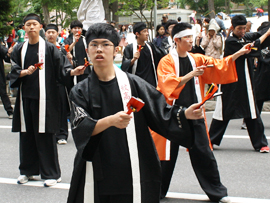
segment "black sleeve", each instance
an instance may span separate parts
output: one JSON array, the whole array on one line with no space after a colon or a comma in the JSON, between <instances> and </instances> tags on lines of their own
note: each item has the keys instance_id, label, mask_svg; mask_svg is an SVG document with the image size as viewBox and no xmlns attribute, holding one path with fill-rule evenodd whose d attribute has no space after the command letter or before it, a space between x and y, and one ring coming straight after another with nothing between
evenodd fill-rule
<instances>
[{"instance_id":1,"label":"black sleeve","mask_svg":"<svg viewBox=\"0 0 270 203\"><path fill-rule=\"evenodd\" d=\"M90 95L84 95L88 92L87 83L80 83L73 87L70 94L71 107L70 118L73 138L77 149L79 154L82 158L86 160L91 161L93 157L98 146L98 144L101 138L101 134L96 135L92 136L93 131L96 125L97 121L91 117L89 110L89 99Z\"/></svg>"},{"instance_id":2,"label":"black sleeve","mask_svg":"<svg viewBox=\"0 0 270 203\"><path fill-rule=\"evenodd\" d=\"M149 43L151 47L153 54L155 66L157 69L158 64L162 57L163 57L167 54L166 53L163 49L158 47L152 43Z\"/></svg>"},{"instance_id":3,"label":"black sleeve","mask_svg":"<svg viewBox=\"0 0 270 203\"><path fill-rule=\"evenodd\" d=\"M235 53L241 49L246 43L245 42L243 43L234 37L229 37L225 42L224 58L225 56L231 55ZM249 35L248 38L248 42L255 42L253 46L257 48L257 50L253 50L248 54L243 55L238 58L243 58L256 57L260 56L261 48L260 41L258 38L256 39L255 35Z\"/></svg>"},{"instance_id":4,"label":"black sleeve","mask_svg":"<svg viewBox=\"0 0 270 203\"><path fill-rule=\"evenodd\" d=\"M8 50L5 46L1 45L0 50L0 55L1 59L5 61L6 62L10 63L10 57L8 57L7 52L8 54Z\"/></svg>"},{"instance_id":5,"label":"black sleeve","mask_svg":"<svg viewBox=\"0 0 270 203\"><path fill-rule=\"evenodd\" d=\"M186 108L182 106L171 106L167 104L164 96L151 85L146 82L142 79L134 75L129 77L134 78L134 82L137 90L138 90L138 94L139 98L145 102L145 106L142 109L148 125L151 129L166 138L178 144L188 148L192 146L194 137L193 131L191 126L192 126L191 122L186 118L184 113Z\"/></svg>"},{"instance_id":6,"label":"black sleeve","mask_svg":"<svg viewBox=\"0 0 270 203\"><path fill-rule=\"evenodd\" d=\"M130 64L133 57L133 44L129 44L124 50L122 61L122 64L121 69L126 72L130 72L131 74L131 68Z\"/></svg>"},{"instance_id":7,"label":"black sleeve","mask_svg":"<svg viewBox=\"0 0 270 203\"><path fill-rule=\"evenodd\" d=\"M22 70L21 59L21 50L23 43L20 44L14 47L13 52L11 54L11 66L10 81L10 85L12 88L19 87L21 83L22 79L22 78L19 77Z\"/></svg>"},{"instance_id":8,"label":"black sleeve","mask_svg":"<svg viewBox=\"0 0 270 203\"><path fill-rule=\"evenodd\" d=\"M68 87L69 88L71 88L71 84L72 78L70 75L70 71L72 70L72 66L70 62L68 60L66 56L61 53L60 52L54 45L50 45L49 48L52 54L54 66L55 68L58 82Z\"/></svg>"}]
</instances>

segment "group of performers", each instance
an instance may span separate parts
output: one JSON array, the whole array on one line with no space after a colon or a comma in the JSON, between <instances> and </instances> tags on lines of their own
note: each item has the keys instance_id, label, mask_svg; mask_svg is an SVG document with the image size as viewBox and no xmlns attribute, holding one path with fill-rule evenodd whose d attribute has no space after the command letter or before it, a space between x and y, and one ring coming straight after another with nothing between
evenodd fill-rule
<instances>
[{"instance_id":1,"label":"group of performers","mask_svg":"<svg viewBox=\"0 0 270 203\"><path fill-rule=\"evenodd\" d=\"M233 35L228 37L225 44L225 54L222 60L199 54L190 53L193 43L193 34L191 25L187 23L172 23L167 27L170 31L170 44L166 51L150 43L146 42L149 34L146 24L142 22L134 25L133 30L137 40L125 48L121 70L114 65L114 58L117 54L120 40L118 33L110 24L98 23L90 26L84 38L81 34L83 25L78 21L72 21L71 26L72 35L65 40L65 48L57 44L58 27L51 23L45 29L48 42L43 40L39 35L41 19L35 14L29 14L24 19L24 24L29 40L14 47L11 56L11 87L18 87L19 91L15 105L12 132L20 132L20 173L18 184L26 183L40 174L45 186L52 186L61 181L61 174L57 152L56 140L67 140L67 106L70 111L70 120L73 137L77 150L68 198L68 203L156 203L166 196L178 154L180 145L187 148L194 171L201 186L211 201L224 203L230 202L226 187L221 183L217 162L213 153L213 144L219 145L230 119L244 118L254 149L261 152L269 152L268 146L253 90L252 66L248 60L252 57L259 57L262 49L267 42L270 31L267 26L256 33L245 33L246 19L242 16L235 16L232 20ZM219 89L224 95L218 99L216 109L209 133L205 117L204 107L200 104L205 96L205 84L220 83ZM142 109L129 115L127 104L132 97L140 98L145 104ZM86 59L92 63L91 67L85 64ZM66 92L70 92L68 100Z\"/></svg>"}]
</instances>

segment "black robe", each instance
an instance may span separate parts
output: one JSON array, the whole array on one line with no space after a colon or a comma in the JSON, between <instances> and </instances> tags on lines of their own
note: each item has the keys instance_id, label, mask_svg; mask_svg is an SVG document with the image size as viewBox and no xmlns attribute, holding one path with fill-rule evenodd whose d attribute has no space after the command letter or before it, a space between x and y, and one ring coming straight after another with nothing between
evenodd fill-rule
<instances>
[{"instance_id":1,"label":"black robe","mask_svg":"<svg viewBox=\"0 0 270 203\"><path fill-rule=\"evenodd\" d=\"M130 66L131 61L133 58L133 44L130 44L125 47L125 48L123 56L121 69L126 72L132 73L132 66ZM164 52L161 48L157 47L152 43L148 43L150 46L152 50L155 67L154 68L156 72L157 68L159 62L162 57L166 55L165 50ZM141 58L137 59L140 60L140 59ZM149 60L151 60L150 58ZM153 73L154 75L154 72Z\"/></svg>"},{"instance_id":2,"label":"black robe","mask_svg":"<svg viewBox=\"0 0 270 203\"><path fill-rule=\"evenodd\" d=\"M242 48L246 44L255 41L254 47L258 48L258 50L253 50L249 53L241 56L235 61L238 78L238 82L233 83L229 84L221 85L221 91L223 94L221 98L222 104L218 101L217 103L216 110L222 108L222 112L223 118L217 118L214 113L214 118L218 120L227 120L241 118L251 118L251 112L250 108L253 108L257 115L256 105L249 106L252 98L255 101L253 89L253 74L254 70L253 61L253 57L257 57L260 56L261 48L260 40L258 39L262 33L257 32L253 33L246 33L244 37L240 40L236 35L230 36L226 39L225 44L224 57L228 56L233 54ZM249 99L247 88L248 90L246 77L248 77L248 82L251 86L251 94ZM245 73L245 61L247 58L247 64L249 74L249 78Z\"/></svg>"},{"instance_id":3,"label":"black robe","mask_svg":"<svg viewBox=\"0 0 270 203\"><path fill-rule=\"evenodd\" d=\"M2 45L0 45L0 95L6 94L6 78L4 69L4 65L3 60L7 61L5 62L10 62L10 58L7 55L8 49Z\"/></svg>"},{"instance_id":4,"label":"black robe","mask_svg":"<svg viewBox=\"0 0 270 203\"><path fill-rule=\"evenodd\" d=\"M176 115L180 108L176 106L172 107L167 104L163 95L152 86L137 76L128 73L128 78L130 82L132 95L141 99L146 103L140 112L134 114L137 141L138 145L138 153L140 168L142 203L155 203L159 202L159 198L161 179L160 163L156 151L148 126L153 130L173 141L186 147L190 147L193 143L193 132L190 126L190 122L185 118L184 111L184 107L180 112L180 119L183 127L180 127ZM96 181L102 179L101 160L99 154L99 144L102 137L102 133L94 136L91 136L96 124L97 120L100 119L101 109L110 107L101 107L100 103L99 80L93 70L88 78L77 85L71 90L70 99L72 104L71 115L72 132L77 151L68 199L68 203L83 203L84 197L84 189L86 169L86 161L92 161L94 170L95 190L95 199L97 196Z\"/></svg>"},{"instance_id":5,"label":"black robe","mask_svg":"<svg viewBox=\"0 0 270 203\"><path fill-rule=\"evenodd\" d=\"M270 65L269 67L270 61L270 53L269 49L263 49L261 52L262 54L263 55L258 58L258 62L256 70L254 73L254 78L255 92L255 96L257 101L265 101L270 100L270 82L269 77L270 79Z\"/></svg>"},{"instance_id":6,"label":"black robe","mask_svg":"<svg viewBox=\"0 0 270 203\"><path fill-rule=\"evenodd\" d=\"M58 95L57 80L61 83L66 85L70 85L70 73L72 66L68 60L60 53L56 46L49 42L45 42L45 60L46 68L45 66L46 89L46 109L45 132L48 133L56 133L59 129L59 118L60 114L58 106ZM21 78L19 77L22 70L21 57L21 51L24 43L21 43L15 46L11 56L11 61L12 67L10 77L11 87L20 87L20 84L24 82L24 77ZM15 106L13 119L12 132L21 132L20 106L20 94L22 93L18 90Z\"/></svg>"}]
</instances>

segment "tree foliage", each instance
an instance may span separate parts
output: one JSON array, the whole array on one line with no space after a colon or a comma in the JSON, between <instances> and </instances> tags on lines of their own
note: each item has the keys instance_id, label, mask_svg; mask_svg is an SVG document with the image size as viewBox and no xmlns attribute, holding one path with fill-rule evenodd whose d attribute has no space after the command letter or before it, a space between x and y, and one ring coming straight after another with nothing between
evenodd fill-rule
<instances>
[{"instance_id":1,"label":"tree foliage","mask_svg":"<svg viewBox=\"0 0 270 203\"><path fill-rule=\"evenodd\" d=\"M15 27L22 23L24 16L25 16L30 13L34 13L38 14L41 18L43 22L59 24L62 27L68 27L72 20L78 19L77 18L77 10L79 7L81 0L12 0L8 1L0 0L0 1L7 2L12 2L14 6L12 13L14 21ZM45 11L53 15L52 16L48 16L44 15Z\"/></svg>"},{"instance_id":2,"label":"tree foliage","mask_svg":"<svg viewBox=\"0 0 270 203\"><path fill-rule=\"evenodd\" d=\"M153 20L153 12L155 0L118 0L118 3L120 7L117 13L118 15L129 16L135 14L140 20L146 22L150 28ZM157 3L159 7L166 7L169 5L169 1L167 0L157 0ZM147 19L144 13L144 11L150 11L151 13L150 21ZM117 1L115 0L111 0L111 2Z\"/></svg>"},{"instance_id":3,"label":"tree foliage","mask_svg":"<svg viewBox=\"0 0 270 203\"><path fill-rule=\"evenodd\" d=\"M12 29L12 26L8 26L7 23L8 21L9 23L12 19L11 14L13 6L12 2L4 0L0 0L1 9L0 10L0 37L4 37L7 33L8 35Z\"/></svg>"},{"instance_id":4,"label":"tree foliage","mask_svg":"<svg viewBox=\"0 0 270 203\"><path fill-rule=\"evenodd\" d=\"M209 15L211 12L215 14L221 11L224 11L225 3L225 1L223 0L215 0L214 2L215 10L209 10L208 7L208 0L198 0L197 3L193 0L177 0L178 4L180 4L180 8L184 8L188 5L189 6L191 10L196 10L198 14L199 13L205 16L209 16Z\"/></svg>"}]
</instances>

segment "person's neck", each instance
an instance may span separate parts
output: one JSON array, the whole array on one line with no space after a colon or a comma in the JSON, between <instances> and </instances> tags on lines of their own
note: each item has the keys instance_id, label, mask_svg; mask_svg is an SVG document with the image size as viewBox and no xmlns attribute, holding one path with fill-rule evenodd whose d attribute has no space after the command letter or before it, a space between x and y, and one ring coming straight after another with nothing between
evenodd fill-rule
<instances>
[{"instance_id":1,"label":"person's neck","mask_svg":"<svg viewBox=\"0 0 270 203\"><path fill-rule=\"evenodd\" d=\"M241 35L240 37L238 36L234 33L232 34L240 40L242 39Z\"/></svg>"},{"instance_id":2,"label":"person's neck","mask_svg":"<svg viewBox=\"0 0 270 203\"><path fill-rule=\"evenodd\" d=\"M137 40L137 44L140 45L144 46L145 45L145 41L138 39Z\"/></svg>"},{"instance_id":3,"label":"person's neck","mask_svg":"<svg viewBox=\"0 0 270 203\"><path fill-rule=\"evenodd\" d=\"M181 56L182 58L187 56L187 51L183 50L182 50L179 48L177 48L177 52L180 58Z\"/></svg>"},{"instance_id":4,"label":"person's neck","mask_svg":"<svg viewBox=\"0 0 270 203\"><path fill-rule=\"evenodd\" d=\"M104 67L99 66L95 66L95 63L94 66L94 70L100 81L104 81L104 82L112 80L114 77L115 79L115 72L113 64L109 65L111 66L105 66L107 67L103 66Z\"/></svg>"},{"instance_id":5,"label":"person's neck","mask_svg":"<svg viewBox=\"0 0 270 203\"><path fill-rule=\"evenodd\" d=\"M29 44L35 44L39 42L39 36L34 38L29 38Z\"/></svg>"}]
</instances>

